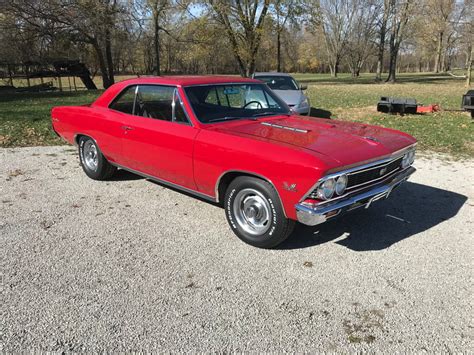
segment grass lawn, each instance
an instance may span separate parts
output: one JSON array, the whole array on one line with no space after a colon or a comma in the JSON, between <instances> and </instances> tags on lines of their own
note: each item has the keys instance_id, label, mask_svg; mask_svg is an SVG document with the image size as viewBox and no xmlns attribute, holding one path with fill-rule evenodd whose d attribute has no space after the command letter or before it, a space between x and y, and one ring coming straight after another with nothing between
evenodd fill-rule
<instances>
[{"instance_id":1,"label":"grass lawn","mask_svg":"<svg viewBox=\"0 0 474 355\"><path fill-rule=\"evenodd\" d=\"M415 136L419 141L419 150L449 153L456 156L474 156L474 122L467 113L447 110L460 110L461 95L468 90L463 86L465 81L442 75L418 74L399 75L399 84L374 84L372 74L364 74L355 80L345 73L336 79L324 74L294 74L298 81L307 83L309 87L307 92L310 98L314 113L344 120L364 122L402 130ZM10 94L0 93L0 146L5 147L62 144L62 141L55 136L50 127L50 109L58 105L77 105L91 102L99 95L101 91L81 91L79 92L26 93ZM414 97L421 104L439 103L444 110L434 114L401 116L376 113L376 104L381 96Z\"/></svg>"}]
</instances>

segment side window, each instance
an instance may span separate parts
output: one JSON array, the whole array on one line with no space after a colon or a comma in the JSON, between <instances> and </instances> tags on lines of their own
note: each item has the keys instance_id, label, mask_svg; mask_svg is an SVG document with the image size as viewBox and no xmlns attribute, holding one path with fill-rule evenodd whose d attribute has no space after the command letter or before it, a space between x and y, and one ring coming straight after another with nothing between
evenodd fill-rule
<instances>
[{"instance_id":1,"label":"side window","mask_svg":"<svg viewBox=\"0 0 474 355\"><path fill-rule=\"evenodd\" d=\"M173 121L173 116L175 122L184 123L189 123L188 119L180 102L179 97L176 93L176 88L170 86L148 85L138 86L135 114L139 116L166 121Z\"/></svg>"},{"instance_id":2,"label":"side window","mask_svg":"<svg viewBox=\"0 0 474 355\"><path fill-rule=\"evenodd\" d=\"M136 85L127 88L122 91L114 100L109 106L111 109L129 114L133 114L135 99Z\"/></svg>"},{"instance_id":3,"label":"side window","mask_svg":"<svg viewBox=\"0 0 474 355\"><path fill-rule=\"evenodd\" d=\"M168 121L172 121L172 106L174 87L151 85L146 85L142 86L139 86L137 94L136 115L156 119Z\"/></svg>"}]
</instances>

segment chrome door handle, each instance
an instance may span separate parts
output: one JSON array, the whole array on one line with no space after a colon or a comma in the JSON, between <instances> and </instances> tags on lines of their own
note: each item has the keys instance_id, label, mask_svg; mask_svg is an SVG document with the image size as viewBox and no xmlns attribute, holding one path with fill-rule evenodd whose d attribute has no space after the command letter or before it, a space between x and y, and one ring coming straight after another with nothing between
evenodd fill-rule
<instances>
[{"instance_id":1,"label":"chrome door handle","mask_svg":"<svg viewBox=\"0 0 474 355\"><path fill-rule=\"evenodd\" d=\"M134 129L133 128L129 126L122 126L121 128L126 131L130 131Z\"/></svg>"}]
</instances>

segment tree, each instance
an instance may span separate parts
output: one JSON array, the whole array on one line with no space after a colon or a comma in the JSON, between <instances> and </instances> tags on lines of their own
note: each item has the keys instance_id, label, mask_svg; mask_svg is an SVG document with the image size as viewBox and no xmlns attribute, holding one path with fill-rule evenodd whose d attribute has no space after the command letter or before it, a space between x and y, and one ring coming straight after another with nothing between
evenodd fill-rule
<instances>
[{"instance_id":1,"label":"tree","mask_svg":"<svg viewBox=\"0 0 474 355\"><path fill-rule=\"evenodd\" d=\"M153 26L154 40L154 44L155 66L154 71L155 75L161 75L160 60L160 31L162 28L160 25L160 20L164 13L166 11L170 4L169 0L149 0L148 5L151 9Z\"/></svg>"},{"instance_id":2,"label":"tree","mask_svg":"<svg viewBox=\"0 0 474 355\"><path fill-rule=\"evenodd\" d=\"M238 64L239 71L242 76L250 77L255 71L256 65L256 58L261 40L264 22L270 4L270 0L208 0L220 23L224 28L233 51L234 56Z\"/></svg>"},{"instance_id":3,"label":"tree","mask_svg":"<svg viewBox=\"0 0 474 355\"><path fill-rule=\"evenodd\" d=\"M400 47L405 35L407 26L409 19L413 14L411 13L413 0L390 0L391 20L390 39L389 44L390 54L389 75L386 81L392 83L396 81L397 60Z\"/></svg>"},{"instance_id":4,"label":"tree","mask_svg":"<svg viewBox=\"0 0 474 355\"><path fill-rule=\"evenodd\" d=\"M108 87L114 83L114 70L112 52L112 38L118 15L122 9L119 5L117 0L91 0L87 1L75 0L52 0L48 1L32 0L10 0L5 9L18 19L17 26L22 29L34 32L36 36L53 41L59 38L66 38L75 43L81 42L91 45L95 52L99 63L104 87Z\"/></svg>"},{"instance_id":5,"label":"tree","mask_svg":"<svg viewBox=\"0 0 474 355\"><path fill-rule=\"evenodd\" d=\"M281 36L284 29L288 22L295 22L298 15L300 15L303 9L303 0L275 0L270 8L270 12L273 16L275 23L277 39L277 72L281 72L282 70L281 40Z\"/></svg>"},{"instance_id":6,"label":"tree","mask_svg":"<svg viewBox=\"0 0 474 355\"><path fill-rule=\"evenodd\" d=\"M379 30L378 34L379 40L377 47L377 62L376 75L375 80L380 81L381 79L383 68L385 48L385 44L387 33L387 27L391 11L390 7L392 3L390 0L383 0L382 11L382 15L379 21Z\"/></svg>"},{"instance_id":7,"label":"tree","mask_svg":"<svg viewBox=\"0 0 474 355\"><path fill-rule=\"evenodd\" d=\"M320 28L324 35L328 55L331 74L336 78L339 71L339 67L347 44L348 38L353 28L353 22L355 10L355 2L351 0L319 0L319 6L314 6L320 13L312 16L312 21L316 26Z\"/></svg>"},{"instance_id":8,"label":"tree","mask_svg":"<svg viewBox=\"0 0 474 355\"><path fill-rule=\"evenodd\" d=\"M375 25L380 8L378 3L373 0L353 0L355 4L352 30L349 32L347 40L347 48L348 48L346 56L351 73L353 77L358 77L363 66L369 56L373 54L374 45L376 33L376 27Z\"/></svg>"}]
</instances>

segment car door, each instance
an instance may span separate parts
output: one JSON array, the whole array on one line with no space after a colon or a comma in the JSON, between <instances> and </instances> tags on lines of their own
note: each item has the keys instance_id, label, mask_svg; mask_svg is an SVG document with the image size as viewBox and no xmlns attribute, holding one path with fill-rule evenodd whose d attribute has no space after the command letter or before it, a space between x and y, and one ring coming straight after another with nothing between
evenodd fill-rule
<instances>
[{"instance_id":1,"label":"car door","mask_svg":"<svg viewBox=\"0 0 474 355\"><path fill-rule=\"evenodd\" d=\"M124 123L123 151L127 159L127 166L132 169L184 187L195 189L193 174L193 151L194 141L198 131L191 123L185 112L176 87L172 86L152 85L139 85L137 90L134 115L128 117Z\"/></svg>"}]
</instances>

